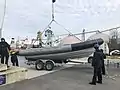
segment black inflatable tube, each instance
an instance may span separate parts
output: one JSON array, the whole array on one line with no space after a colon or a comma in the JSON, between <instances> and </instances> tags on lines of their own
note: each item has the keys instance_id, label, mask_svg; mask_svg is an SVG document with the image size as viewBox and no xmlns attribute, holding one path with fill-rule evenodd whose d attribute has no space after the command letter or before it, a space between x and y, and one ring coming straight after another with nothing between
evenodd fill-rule
<instances>
[{"instance_id":1,"label":"black inflatable tube","mask_svg":"<svg viewBox=\"0 0 120 90\"><path fill-rule=\"evenodd\" d=\"M97 40L92 40L79 43L71 44L71 51L70 49L65 51L63 50L64 51L57 50L59 51L55 50L51 52L50 52L48 48L48 52L45 52L41 53L43 52L30 54L29 53L25 54L20 54L18 53L19 56L28 56L41 55L53 54L57 53L55 54L60 53L67 52L65 53L74 51L83 50L88 48L92 48L97 42L100 46L103 42L103 40L101 39L95 39Z\"/></svg>"},{"instance_id":2,"label":"black inflatable tube","mask_svg":"<svg viewBox=\"0 0 120 90\"><path fill-rule=\"evenodd\" d=\"M99 44L99 45L103 44L104 41L101 39L95 39L97 40L92 40L83 42L81 43L71 44L72 50L73 51L81 50L89 48L94 47L95 44Z\"/></svg>"},{"instance_id":3,"label":"black inflatable tube","mask_svg":"<svg viewBox=\"0 0 120 90\"><path fill-rule=\"evenodd\" d=\"M69 52L72 51L71 46L72 45L65 45L67 46L56 47L42 48L34 48L26 50L23 50L19 51L19 55L22 56L27 56L40 55L52 54L60 52L59 53Z\"/></svg>"}]
</instances>

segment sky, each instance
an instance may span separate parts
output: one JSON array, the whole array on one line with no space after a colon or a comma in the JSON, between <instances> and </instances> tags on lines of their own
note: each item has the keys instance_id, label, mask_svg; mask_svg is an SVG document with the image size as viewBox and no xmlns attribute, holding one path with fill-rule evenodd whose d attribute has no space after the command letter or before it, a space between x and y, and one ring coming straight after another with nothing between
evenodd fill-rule
<instances>
[{"instance_id":1,"label":"sky","mask_svg":"<svg viewBox=\"0 0 120 90\"><path fill-rule=\"evenodd\" d=\"M120 0L56 0L55 4L54 2L55 12L55 19L56 21L67 29L72 33L78 33L82 32L83 29L86 29L86 31L98 30L102 31L101 30L112 28L118 26L120 26ZM50 23L51 19L51 2L52 4L51 0L7 0L6 7L6 12L4 24L2 34L2 36L8 39L12 37L13 37L17 38L18 36L23 37L31 37L31 38L36 36L37 31L43 31L46 26ZM52 29L55 35L60 35L62 34L69 33L60 26L53 22L51 26ZM3 9L5 0L0 0L0 25L2 19L4 8Z\"/></svg>"}]
</instances>

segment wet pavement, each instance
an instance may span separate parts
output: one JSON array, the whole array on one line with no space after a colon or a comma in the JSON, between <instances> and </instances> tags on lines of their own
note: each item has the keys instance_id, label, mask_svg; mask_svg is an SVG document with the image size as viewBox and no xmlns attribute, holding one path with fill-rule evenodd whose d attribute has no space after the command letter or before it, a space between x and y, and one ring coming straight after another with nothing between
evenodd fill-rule
<instances>
[{"instance_id":1,"label":"wet pavement","mask_svg":"<svg viewBox=\"0 0 120 90\"><path fill-rule=\"evenodd\" d=\"M120 68L115 68L111 67L107 68L108 74L109 75L103 76L103 84L98 84L94 86L87 84L91 81L92 75L92 70L91 66L87 64L83 65L82 64L80 65L75 65L72 67L68 68L58 71L43 75L44 76L40 76L29 80L26 80L12 84L6 86L0 87L0 90L120 90Z\"/></svg>"}]
</instances>

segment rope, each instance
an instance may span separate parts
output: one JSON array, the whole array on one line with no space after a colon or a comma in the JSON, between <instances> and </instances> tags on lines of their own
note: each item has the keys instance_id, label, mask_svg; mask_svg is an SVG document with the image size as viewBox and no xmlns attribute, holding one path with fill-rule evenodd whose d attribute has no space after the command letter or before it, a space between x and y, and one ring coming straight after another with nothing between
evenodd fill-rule
<instances>
[{"instance_id":1,"label":"rope","mask_svg":"<svg viewBox=\"0 0 120 90\"><path fill-rule=\"evenodd\" d=\"M58 23L58 22L54 20L54 3L52 1L52 20L50 22L45 28L42 33L43 34L47 28L51 25L53 21L60 26L65 30L68 32L69 32L70 35L72 35L76 38L81 41L78 37L74 36L76 35L79 35L84 33L73 34L67 29L62 25ZM101 31L102 32L110 31L111 30L120 28L120 26L115 28L114 28ZM96 31L92 31L88 32L85 32L85 34L89 33L98 32ZM96 41L98 45L98 41L96 39ZM62 36L64 35L60 35L58 36ZM35 40L34 44L36 42ZM68 35L68 34L64 34L67 35Z\"/></svg>"},{"instance_id":2,"label":"rope","mask_svg":"<svg viewBox=\"0 0 120 90\"><path fill-rule=\"evenodd\" d=\"M120 75L115 76L117 75L111 75L113 76L109 75L108 68L107 66L106 69L106 75L103 77L107 79L111 79L115 81L117 80L114 78Z\"/></svg>"},{"instance_id":3,"label":"rope","mask_svg":"<svg viewBox=\"0 0 120 90\"><path fill-rule=\"evenodd\" d=\"M80 39L73 34L67 29L56 21L54 22L63 28L63 29L70 33L70 35L72 35L76 38L81 41Z\"/></svg>"},{"instance_id":4,"label":"rope","mask_svg":"<svg viewBox=\"0 0 120 90\"><path fill-rule=\"evenodd\" d=\"M52 24L53 20L45 27L45 28L42 33L43 34L48 27Z\"/></svg>"},{"instance_id":5,"label":"rope","mask_svg":"<svg viewBox=\"0 0 120 90\"><path fill-rule=\"evenodd\" d=\"M47 28L51 25L54 20L55 22L54 17L54 3L52 3L52 20L50 22L45 28L42 33L43 34Z\"/></svg>"}]
</instances>

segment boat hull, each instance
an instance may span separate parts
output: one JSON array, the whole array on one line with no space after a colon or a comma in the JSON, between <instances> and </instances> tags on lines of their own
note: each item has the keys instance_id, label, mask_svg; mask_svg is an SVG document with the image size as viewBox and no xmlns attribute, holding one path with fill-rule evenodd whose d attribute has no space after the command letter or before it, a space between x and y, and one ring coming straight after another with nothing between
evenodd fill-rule
<instances>
[{"instance_id":1,"label":"boat hull","mask_svg":"<svg viewBox=\"0 0 120 90\"><path fill-rule=\"evenodd\" d=\"M86 57L93 53L94 52L94 48L93 48L96 43L100 44L99 45L103 44L103 40L101 39L95 39L97 40L84 41L86 42L72 44L70 45L66 45L59 47L43 48L36 48L25 50L23 50L19 51L18 55L22 56L26 56L24 57L28 60L33 60L44 59L48 59L56 61L63 60L65 60L75 58L79 58Z\"/></svg>"},{"instance_id":2,"label":"boat hull","mask_svg":"<svg viewBox=\"0 0 120 90\"><path fill-rule=\"evenodd\" d=\"M32 61L36 60L41 59L46 59L44 60L48 59L56 61L63 60L63 61L68 59L79 58L87 57L88 56L94 52L94 48L90 48L86 49L77 51L70 52L60 53L51 54L43 55L38 55L30 56L26 56L26 59L29 60L34 60Z\"/></svg>"}]
</instances>

